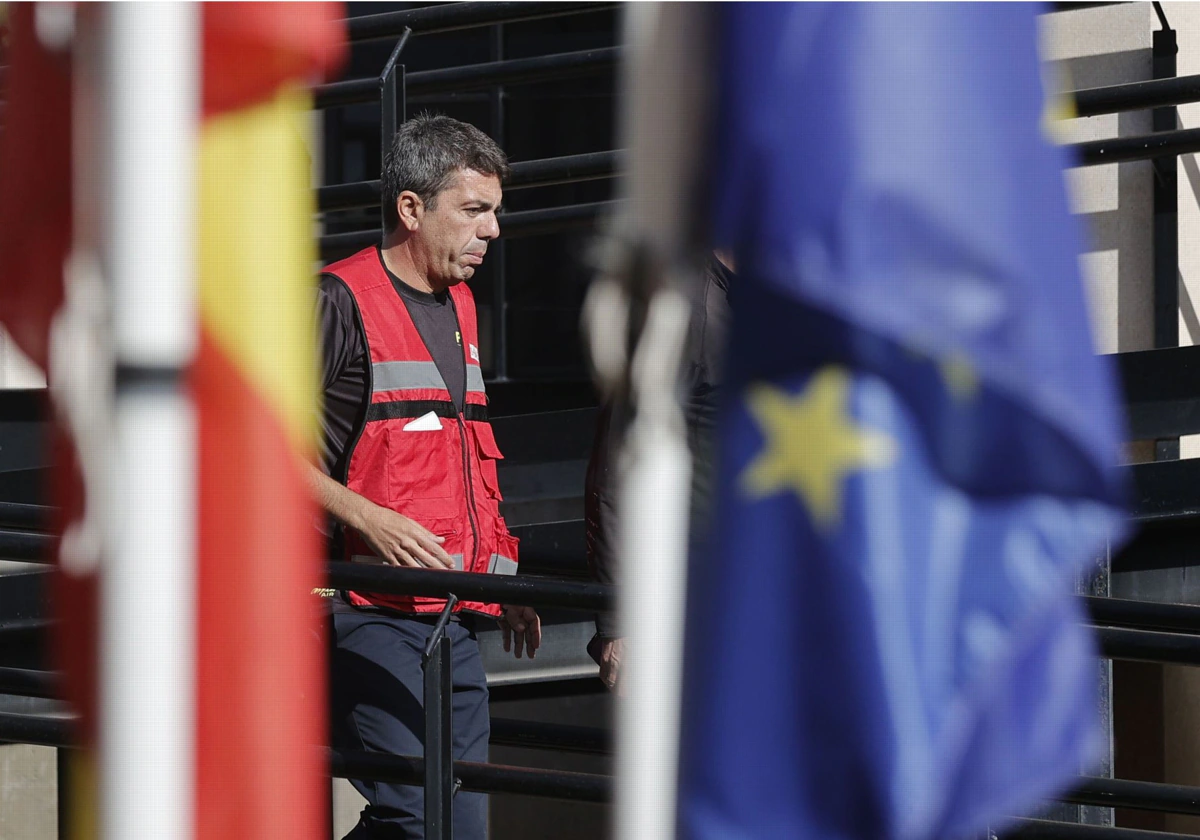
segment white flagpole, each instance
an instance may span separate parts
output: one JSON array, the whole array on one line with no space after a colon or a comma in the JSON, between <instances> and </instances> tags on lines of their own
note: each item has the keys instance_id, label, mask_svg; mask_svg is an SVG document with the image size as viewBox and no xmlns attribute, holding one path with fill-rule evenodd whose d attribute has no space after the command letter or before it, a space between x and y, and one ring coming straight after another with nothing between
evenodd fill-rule
<instances>
[{"instance_id":1,"label":"white flagpole","mask_svg":"<svg viewBox=\"0 0 1200 840\"><path fill-rule=\"evenodd\" d=\"M108 505L107 540L101 584L100 759L101 827L105 838L153 837L157 840L186 840L193 835L195 612L195 420L181 378L194 353L196 334L194 307L194 165L199 114L200 11L194 3L116 3L100 12L101 121L103 125L101 263L111 288L112 344L116 367L114 456L109 458L113 498Z\"/></svg>"},{"instance_id":2,"label":"white flagpole","mask_svg":"<svg viewBox=\"0 0 1200 840\"><path fill-rule=\"evenodd\" d=\"M618 237L647 260L648 270L634 280L628 294L648 300L647 320L628 369L630 392L635 412L621 455L617 523L623 593L619 620L627 642L622 676L627 699L617 705L616 836L622 840L668 840L674 836L683 628L691 474L684 419L678 400L678 376L690 312L686 294L696 243L690 239L698 216L708 210L695 202L709 78L704 70L707 40L706 12L693 4L645 4L625 6L627 55L623 81L625 108L622 131L631 158L626 180L627 215L618 220ZM623 340L625 312L614 313L610 304L621 297L601 284L588 308L593 342L607 329L609 346ZM613 356L595 346L594 359Z\"/></svg>"}]
</instances>

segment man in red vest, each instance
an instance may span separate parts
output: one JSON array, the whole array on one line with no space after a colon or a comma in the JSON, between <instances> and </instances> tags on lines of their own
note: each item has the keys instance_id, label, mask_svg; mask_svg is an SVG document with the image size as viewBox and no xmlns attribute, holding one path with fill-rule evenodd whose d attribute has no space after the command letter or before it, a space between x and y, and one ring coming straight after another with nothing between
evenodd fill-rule
<instances>
[{"instance_id":1,"label":"man in red vest","mask_svg":"<svg viewBox=\"0 0 1200 840\"><path fill-rule=\"evenodd\" d=\"M328 267L319 282L319 312L323 349L324 396L322 469L312 469L313 491L338 525L334 535L337 552L347 561L510 575L517 569L517 545L500 514L496 462L501 456L488 421L474 301L467 284L500 231L496 214L509 166L502 150L477 128L444 116L422 115L403 124L383 165L385 245L368 248ZM331 659L334 741L343 748L422 756L424 724L421 655L443 599L342 591L334 597ZM540 620L531 608L461 601L447 630L452 639L454 756L456 760L487 761L489 736L488 693L476 637L480 617L496 618L504 632L505 649L532 657L540 644ZM423 792L420 787L370 782L353 782L369 803L347 839L424 837ZM486 797L460 791L453 799L455 837L486 837Z\"/></svg>"}]
</instances>

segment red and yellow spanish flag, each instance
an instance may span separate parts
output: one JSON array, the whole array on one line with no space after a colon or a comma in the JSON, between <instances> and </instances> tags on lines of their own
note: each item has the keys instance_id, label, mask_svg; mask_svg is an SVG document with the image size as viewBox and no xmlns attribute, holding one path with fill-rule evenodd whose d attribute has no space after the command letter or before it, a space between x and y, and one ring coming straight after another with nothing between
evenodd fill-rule
<instances>
[{"instance_id":1,"label":"red and yellow spanish flag","mask_svg":"<svg viewBox=\"0 0 1200 840\"><path fill-rule=\"evenodd\" d=\"M196 838L315 838L327 832L328 780L317 747L325 738L324 646L309 592L320 584L320 544L303 469L316 444L314 401L318 392L313 312L315 259L310 163L306 145L311 101L305 85L340 60L344 42L341 4L214 3L203 6L203 121L199 145L199 294L200 343L193 379L198 421L199 570L197 647Z\"/></svg>"}]
</instances>

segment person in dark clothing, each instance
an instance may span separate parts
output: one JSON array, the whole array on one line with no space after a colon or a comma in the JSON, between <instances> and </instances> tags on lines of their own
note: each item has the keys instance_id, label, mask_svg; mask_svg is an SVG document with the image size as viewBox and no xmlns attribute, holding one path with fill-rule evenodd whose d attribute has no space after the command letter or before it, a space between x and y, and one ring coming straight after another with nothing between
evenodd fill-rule
<instances>
[{"instance_id":1,"label":"person in dark clothing","mask_svg":"<svg viewBox=\"0 0 1200 840\"><path fill-rule=\"evenodd\" d=\"M499 513L496 459L501 457L488 423L473 298L466 284L500 230L496 216L508 167L503 152L479 129L443 116L420 116L402 125L384 164L385 236L383 247L368 248L327 268L319 281L318 316L322 341L324 402L321 462L311 470L312 490L331 519L335 556L346 561L512 575L516 569L516 544ZM344 749L420 756L424 750L422 652L445 600L353 591L331 597L331 703L333 742ZM540 620L532 608L460 601L447 629L452 645L454 759L486 762L489 737L488 691L476 636L480 619L496 619L503 630L505 648L532 657L540 644ZM351 780L368 803L347 840L424 837L424 805L421 787ZM487 834L486 796L459 791L452 800L455 837L480 840Z\"/></svg>"},{"instance_id":2,"label":"person in dark clothing","mask_svg":"<svg viewBox=\"0 0 1200 840\"><path fill-rule=\"evenodd\" d=\"M726 332L729 318L728 292L733 275L731 258L716 253L706 261L703 281L696 299L684 357L685 417L688 443L693 459L691 509L691 537L695 539L711 503L715 463L713 446ZM601 408L585 482L585 537L588 562L593 577L601 583L615 583L618 575L615 526L616 458L629 418L627 405L615 399ZM611 689L618 691L623 639L612 614L596 614L596 633L588 645L588 652L600 666L600 679Z\"/></svg>"}]
</instances>

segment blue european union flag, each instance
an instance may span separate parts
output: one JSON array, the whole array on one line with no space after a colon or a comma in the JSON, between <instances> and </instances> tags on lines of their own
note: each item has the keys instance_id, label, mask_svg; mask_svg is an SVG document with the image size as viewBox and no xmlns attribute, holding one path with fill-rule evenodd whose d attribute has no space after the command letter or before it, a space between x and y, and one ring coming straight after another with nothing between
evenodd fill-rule
<instances>
[{"instance_id":1,"label":"blue european union flag","mask_svg":"<svg viewBox=\"0 0 1200 840\"><path fill-rule=\"evenodd\" d=\"M680 782L680 835L687 838L921 839L962 837L1017 814L1065 786L1097 745L1095 649L1072 591L1083 568L1120 534L1126 492L1115 466L1121 429L1113 376L1092 350L1077 262L1078 235L1065 203L1062 154L1044 137L1044 104L1035 45L1035 9L1026 4L731 4L719 10L720 76L712 173L716 244L734 249L737 266L714 532L690 569Z\"/></svg>"}]
</instances>

